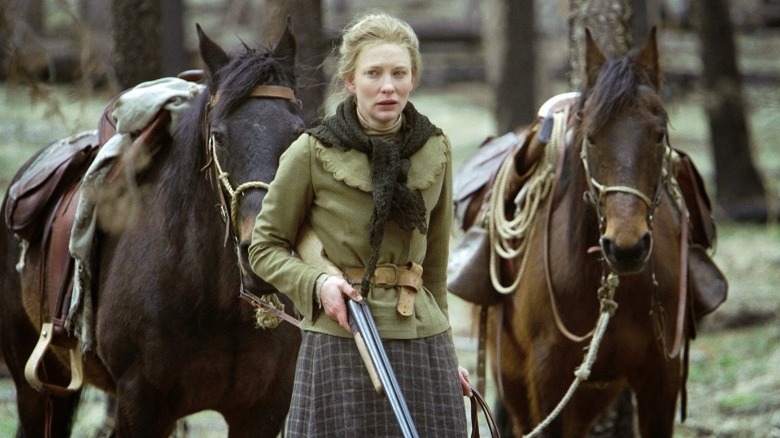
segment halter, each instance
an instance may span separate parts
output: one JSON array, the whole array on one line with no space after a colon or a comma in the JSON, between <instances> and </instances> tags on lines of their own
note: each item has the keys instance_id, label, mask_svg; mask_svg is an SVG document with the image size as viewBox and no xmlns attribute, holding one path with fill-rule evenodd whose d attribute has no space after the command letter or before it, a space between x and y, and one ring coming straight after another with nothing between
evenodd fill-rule
<instances>
[{"instance_id":1,"label":"halter","mask_svg":"<svg viewBox=\"0 0 780 438\"><path fill-rule=\"evenodd\" d=\"M652 198L640 190L634 187L626 185L605 185L598 181L592 174L590 167L590 161L588 151L588 142L587 138L583 138L581 146L580 155L585 173L588 186L588 190L584 194L584 199L592 204L596 210L601 234L603 235L606 218L603 209L606 196L611 193L626 193L637 197L644 202L648 209L646 220L648 226L652 231L652 224L654 217L655 211L659 204L662 194L662 189L668 178L672 175L671 170L671 161L670 157L672 149L668 142L668 137L664 136L665 144L663 155L663 162L659 169L656 187Z\"/></svg>"},{"instance_id":2,"label":"halter","mask_svg":"<svg viewBox=\"0 0 780 438\"><path fill-rule=\"evenodd\" d=\"M229 180L229 173L224 171L217 155L215 135L211 134L211 125L208 119L209 112L216 104L220 97L220 93L218 92L212 96L207 105L204 117L205 134L207 139L207 153L208 161L202 170L213 168L214 174L230 198L230 207L222 190L218 190L220 201L219 207L223 220L226 224L225 239L225 245L230 234L237 240L238 225L237 221L240 196L243 192L253 188L267 191L269 187L268 183L261 181L250 181L239 184L235 189ZM250 92L249 97L266 98L279 98L297 102L300 106L300 101L296 99L294 90L288 87L275 85L258 85Z\"/></svg>"},{"instance_id":3,"label":"halter","mask_svg":"<svg viewBox=\"0 0 780 438\"><path fill-rule=\"evenodd\" d=\"M646 220L649 229L651 230L655 212L660 202L663 187L672 176L672 162L670 158L672 150L668 140L668 136L664 135L665 146L662 158L663 162L659 169L656 187L652 198L637 188L626 185L618 185L608 186L601 183L592 175L588 151L588 139L585 135L582 141L580 155L586 175L588 191L584 193L584 199L593 204L598 217L600 232L603 236L606 219L603 210L604 200L609 193L626 193L637 197L643 201L648 208ZM654 89L646 85L639 85L638 90L656 94Z\"/></svg>"},{"instance_id":4,"label":"halter","mask_svg":"<svg viewBox=\"0 0 780 438\"><path fill-rule=\"evenodd\" d=\"M230 181L229 173L224 171L216 151L216 140L215 135L211 133L211 125L209 121L209 112L216 104L220 97L220 93L216 92L209 100L204 111L204 135L207 140L207 163L201 170L213 169L213 174L219 182L221 187L214 187L219 196L219 210L226 227L225 232L224 245L227 245L228 239L232 235L237 259L237 263L240 273L245 273L240 257L238 234L238 211L241 193L251 189L269 190L269 183L262 181L251 181L240 183L235 189ZM265 328L272 328L277 326L281 320L285 320L294 325L298 325L298 321L284 312L284 306L276 296L266 294L261 297L256 296L245 288L243 275L241 275L239 296L249 302L256 310L255 318L258 326ZM285 99L295 102L300 106L301 102L296 98L294 90L288 87L275 85L258 85L252 89L248 97ZM229 208L225 195L226 191L230 200Z\"/></svg>"}]
</instances>

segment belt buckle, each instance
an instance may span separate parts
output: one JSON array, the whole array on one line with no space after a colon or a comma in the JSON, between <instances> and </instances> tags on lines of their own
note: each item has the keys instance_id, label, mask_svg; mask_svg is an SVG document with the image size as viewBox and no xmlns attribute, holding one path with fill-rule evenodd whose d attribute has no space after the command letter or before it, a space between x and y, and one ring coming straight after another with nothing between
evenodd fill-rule
<instances>
[{"instance_id":1,"label":"belt buckle","mask_svg":"<svg viewBox=\"0 0 780 438\"><path fill-rule=\"evenodd\" d=\"M398 285L399 277L398 266L394 264L389 264L378 267L378 269L385 269L392 268L393 276L394 278L390 281L382 282L378 282L374 283L376 286L385 288L394 287Z\"/></svg>"}]
</instances>

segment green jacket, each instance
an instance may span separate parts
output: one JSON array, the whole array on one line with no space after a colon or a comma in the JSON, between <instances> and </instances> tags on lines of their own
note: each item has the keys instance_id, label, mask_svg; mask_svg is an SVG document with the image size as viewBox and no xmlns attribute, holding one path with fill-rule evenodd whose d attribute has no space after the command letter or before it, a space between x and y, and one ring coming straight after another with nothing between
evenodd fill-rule
<instances>
[{"instance_id":1,"label":"green jacket","mask_svg":"<svg viewBox=\"0 0 780 438\"><path fill-rule=\"evenodd\" d=\"M366 155L356 150L344 151L334 147L326 148L314 137L304 132L281 157L278 172L270 187L256 221L249 250L249 259L253 269L258 275L291 298L303 318L301 329L345 337L351 336L319 308L315 296L315 283L322 271L298 259L291 252L299 227L305 220L309 221L321 241L330 261L340 268L365 267L370 253L368 238L373 204L369 161ZM428 212L428 232L425 236L416 230L404 231L392 220L388 221L377 265L388 264L403 265L411 261L423 266L423 286L416 296L413 316L405 317L397 312L398 291L396 287L385 289L374 286L366 298L382 338L391 339L413 339L435 335L449 330L446 282L446 273L452 217L452 165L450 144L446 135L435 135L411 157L408 186L413 189L420 189Z\"/></svg>"}]
</instances>

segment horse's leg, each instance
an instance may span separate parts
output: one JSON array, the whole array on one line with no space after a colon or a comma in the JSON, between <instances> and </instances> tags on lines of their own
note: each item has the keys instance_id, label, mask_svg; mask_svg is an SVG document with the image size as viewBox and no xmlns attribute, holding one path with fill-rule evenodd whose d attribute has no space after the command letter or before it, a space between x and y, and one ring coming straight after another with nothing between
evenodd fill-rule
<instances>
[{"instance_id":1,"label":"horse's leg","mask_svg":"<svg viewBox=\"0 0 780 438\"><path fill-rule=\"evenodd\" d=\"M166 400L154 396L159 394L146 385L141 377L129 378L125 376L117 380L116 408L115 415L116 424L115 429L117 437L139 437L164 438L170 435L177 419L165 408L170 405Z\"/></svg>"},{"instance_id":2,"label":"horse's leg","mask_svg":"<svg viewBox=\"0 0 780 438\"><path fill-rule=\"evenodd\" d=\"M518 343L516 336L512 329L504 322L504 327L498 327L498 321L504 319L497 314L503 310L495 306L491 311L488 334L488 345L490 361L493 365L494 382L503 387L498 389L503 398L500 402L503 409L507 412L514 436L521 436L524 428L532 426L531 419L525 372L527 356L522 348ZM500 337L500 349L501 357L497 357L499 350L494 346L498 338L495 331L499 329L503 330Z\"/></svg>"},{"instance_id":3,"label":"horse's leg","mask_svg":"<svg viewBox=\"0 0 780 438\"><path fill-rule=\"evenodd\" d=\"M3 352L7 367L12 376L16 390L17 410L19 425L17 436L22 437L42 437L47 436L47 429L51 437L69 437L72 427L72 420L80 399L80 391L74 393L67 396L55 396L40 392L31 387L24 377L24 365L29 354L22 352L33 349L5 348L7 340L3 339L4 347ZM47 356L44 360L41 367L45 372L47 381L59 383L68 381L70 374L55 360L51 356ZM21 336L15 342L24 342L24 337L21 333L17 332Z\"/></svg>"},{"instance_id":4,"label":"horse's leg","mask_svg":"<svg viewBox=\"0 0 780 438\"><path fill-rule=\"evenodd\" d=\"M19 429L16 436L26 437L69 437L73 424L73 417L80 400L80 391L67 396L56 396L44 394L36 391L27 385L17 386L17 407L19 419Z\"/></svg>"},{"instance_id":5,"label":"horse's leg","mask_svg":"<svg viewBox=\"0 0 780 438\"><path fill-rule=\"evenodd\" d=\"M562 413L563 427L562 437L585 437L591 429L598 417L607 410L625 385L624 381L595 386L586 382L580 384L575 395Z\"/></svg>"},{"instance_id":6,"label":"horse's leg","mask_svg":"<svg viewBox=\"0 0 780 438\"><path fill-rule=\"evenodd\" d=\"M668 361L660 360L645 369L636 379L632 379L631 383L637 398L637 407L639 422L639 428L643 437L671 437L673 433L673 425L676 408L676 403L680 382L680 371L679 360L672 360Z\"/></svg>"},{"instance_id":7,"label":"horse's leg","mask_svg":"<svg viewBox=\"0 0 780 438\"><path fill-rule=\"evenodd\" d=\"M69 436L72 425L72 418L80 398L79 392L66 397L51 397L32 388L24 378L24 367L38 339L38 333L28 318L22 303L19 280L11 264L11 260L15 261L16 257L7 256L6 264L0 286L0 343L4 360L16 387L17 412L19 420L17 436L30 437L44 437L47 425L46 413L48 408L51 416L48 422L52 436ZM44 359L41 367L46 373L46 381L67 385L71 374L53 357L48 355Z\"/></svg>"},{"instance_id":8,"label":"horse's leg","mask_svg":"<svg viewBox=\"0 0 780 438\"><path fill-rule=\"evenodd\" d=\"M289 403L285 404L283 399L275 399L275 394L271 394L266 398L265 403L259 403L251 409L244 411L239 415L234 412L226 413L222 413L228 426L229 438L273 438L278 436L283 427L288 409Z\"/></svg>"}]
</instances>

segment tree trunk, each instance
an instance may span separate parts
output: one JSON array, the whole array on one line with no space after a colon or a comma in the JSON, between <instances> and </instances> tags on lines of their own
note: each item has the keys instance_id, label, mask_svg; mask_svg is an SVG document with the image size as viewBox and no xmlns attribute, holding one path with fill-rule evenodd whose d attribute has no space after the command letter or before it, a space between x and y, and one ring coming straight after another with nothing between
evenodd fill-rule
<instances>
[{"instance_id":1,"label":"tree trunk","mask_svg":"<svg viewBox=\"0 0 780 438\"><path fill-rule=\"evenodd\" d=\"M653 26L661 24L661 7L660 0L630 0L630 6L632 14L632 21L631 32L632 40L636 43L640 43L646 41L649 35L650 30Z\"/></svg>"},{"instance_id":2,"label":"tree trunk","mask_svg":"<svg viewBox=\"0 0 780 438\"><path fill-rule=\"evenodd\" d=\"M496 129L501 133L514 130L519 126L533 122L536 113L535 86L534 0L493 0L481 3L483 15L482 29L484 53L488 79L494 91L495 101Z\"/></svg>"},{"instance_id":3,"label":"tree trunk","mask_svg":"<svg viewBox=\"0 0 780 438\"><path fill-rule=\"evenodd\" d=\"M257 23L261 34L265 41L265 45L270 48L278 41L284 30L286 23L286 18L290 11L286 0L262 0L255 11L256 17L255 23Z\"/></svg>"},{"instance_id":4,"label":"tree trunk","mask_svg":"<svg viewBox=\"0 0 780 438\"><path fill-rule=\"evenodd\" d=\"M607 57L625 55L633 43L630 23L631 12L626 0L570 0L569 40L570 44L570 85L572 89L578 89L583 85L585 42L585 29L589 28L596 43Z\"/></svg>"},{"instance_id":5,"label":"tree trunk","mask_svg":"<svg viewBox=\"0 0 780 438\"><path fill-rule=\"evenodd\" d=\"M323 115L322 111L327 89L327 83L321 66L328 52L327 37L324 33L322 6L320 0L291 0L292 25L297 42L297 58L296 67L298 83L299 98L302 102L306 126L312 126L318 123Z\"/></svg>"},{"instance_id":6,"label":"tree trunk","mask_svg":"<svg viewBox=\"0 0 780 438\"><path fill-rule=\"evenodd\" d=\"M183 18L185 14L185 9L184 0L161 0L161 19L164 24L161 28L161 72L163 76L175 76L179 73L187 69L192 67L187 57L184 41L185 32ZM195 32L194 27L188 31Z\"/></svg>"},{"instance_id":7,"label":"tree trunk","mask_svg":"<svg viewBox=\"0 0 780 438\"><path fill-rule=\"evenodd\" d=\"M747 124L742 94L742 80L736 64L736 51L733 28L729 15L727 0L694 0L692 4L694 27L700 38L703 67L703 92L706 97L705 109L709 119L710 136L714 157L716 199L727 215L738 221L765 221L769 218L765 187L752 161L750 136Z\"/></svg>"},{"instance_id":8,"label":"tree trunk","mask_svg":"<svg viewBox=\"0 0 780 438\"><path fill-rule=\"evenodd\" d=\"M534 39L534 0L504 0L506 4L506 21L503 30L507 51L502 63L502 74L496 94L497 111L496 116L499 132L506 132L533 121L537 111L534 92L535 88L535 69L536 65L534 52L535 48Z\"/></svg>"},{"instance_id":9,"label":"tree trunk","mask_svg":"<svg viewBox=\"0 0 780 438\"><path fill-rule=\"evenodd\" d=\"M41 72L48 69L48 54L43 43L43 37L45 33L45 22L44 5L42 0L0 0L0 79L11 78L37 79Z\"/></svg>"},{"instance_id":10,"label":"tree trunk","mask_svg":"<svg viewBox=\"0 0 780 438\"><path fill-rule=\"evenodd\" d=\"M111 61L113 51L111 3L104 0L79 0L79 15L84 22L84 33L81 39L81 51L82 57L81 73L83 78L89 80L92 85L108 83L111 88L117 89L114 67Z\"/></svg>"},{"instance_id":11,"label":"tree trunk","mask_svg":"<svg viewBox=\"0 0 780 438\"><path fill-rule=\"evenodd\" d=\"M162 30L162 7L159 0L114 0L112 4L114 52L114 63L116 75L120 88L126 89L145 81L156 79L162 76L162 46L161 42Z\"/></svg>"}]
</instances>

